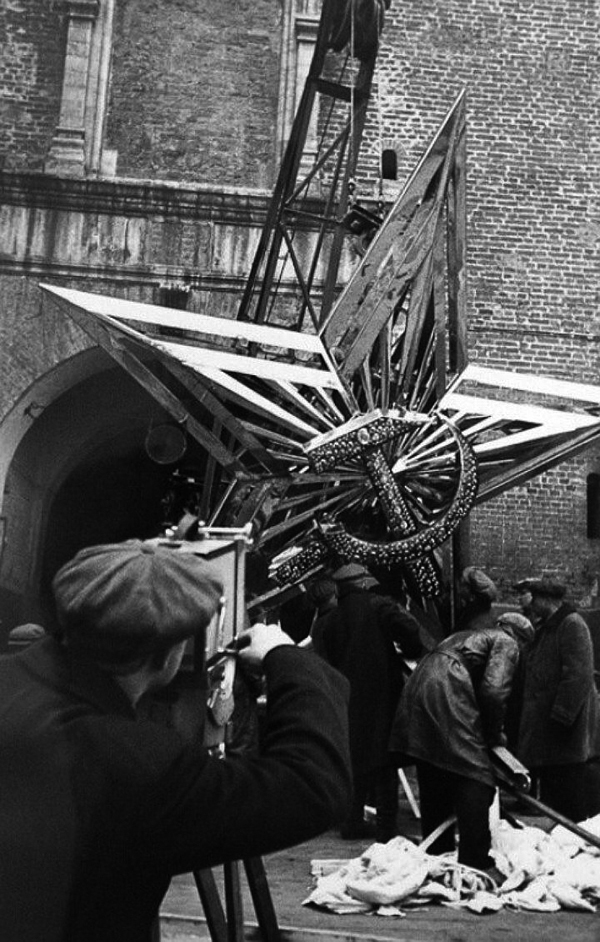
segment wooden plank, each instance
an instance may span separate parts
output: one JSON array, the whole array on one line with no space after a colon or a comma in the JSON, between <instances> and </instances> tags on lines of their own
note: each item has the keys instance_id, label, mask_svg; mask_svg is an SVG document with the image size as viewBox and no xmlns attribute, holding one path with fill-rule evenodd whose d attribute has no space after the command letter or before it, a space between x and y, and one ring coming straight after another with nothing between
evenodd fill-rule
<instances>
[{"instance_id":1,"label":"wooden plank","mask_svg":"<svg viewBox=\"0 0 600 942\"><path fill-rule=\"evenodd\" d=\"M327 429L335 427L333 420L325 413L323 409L318 408L297 390L293 384L288 382L279 382L272 384L280 391L281 395L288 399L292 403L310 419L315 422L319 427L324 427Z\"/></svg>"},{"instance_id":2,"label":"wooden plank","mask_svg":"<svg viewBox=\"0 0 600 942\"><path fill-rule=\"evenodd\" d=\"M394 258L394 245L405 232L417 213L423 191L444 158L442 154L430 154L399 197L332 309L319 333L329 350L338 348L346 352L361 324L363 303L369 293L380 285L382 278L391 268Z\"/></svg>"},{"instance_id":3,"label":"wooden plank","mask_svg":"<svg viewBox=\"0 0 600 942\"><path fill-rule=\"evenodd\" d=\"M222 467L233 470L242 475L246 473L245 466L226 449L224 445L190 414L188 410L168 387L158 379L146 365L120 344L104 323L86 310L82 310L50 290L51 299L66 313L133 378L142 385L159 404L180 423L185 423L185 428L196 440L199 444L209 452Z\"/></svg>"},{"instance_id":4,"label":"wooden plank","mask_svg":"<svg viewBox=\"0 0 600 942\"><path fill-rule=\"evenodd\" d=\"M405 336L399 368L401 379L401 388L407 400L413 403L419 395L419 390L415 388L415 372L417 357L420 351L422 337L425 330L428 318L432 284L433 258L431 250L429 250L425 262L416 275L413 282L408 313L407 314ZM433 335L434 327L434 320L430 318L429 332ZM419 367L424 364L419 363Z\"/></svg>"},{"instance_id":5,"label":"wooden plank","mask_svg":"<svg viewBox=\"0 0 600 942\"><path fill-rule=\"evenodd\" d=\"M373 378L369 363L366 361L360 365L359 372L360 383L365 399L365 403L366 411L370 411L376 408L375 394L373 388Z\"/></svg>"},{"instance_id":6,"label":"wooden plank","mask_svg":"<svg viewBox=\"0 0 600 942\"><path fill-rule=\"evenodd\" d=\"M458 384L455 388L464 382L472 381L484 385L501 387L546 395L550 396L600 404L600 386L586 384L556 379L552 377L536 374L527 374L477 366L469 364L458 378Z\"/></svg>"},{"instance_id":7,"label":"wooden plank","mask_svg":"<svg viewBox=\"0 0 600 942\"><path fill-rule=\"evenodd\" d=\"M361 286L361 293L354 308L354 299L346 301L344 307L345 320L343 329L336 337L331 348L340 352L340 372L347 380L351 378L369 355L377 337L405 292L408 284L414 278L430 252L430 238L422 237L424 228L431 229L433 218L429 213L424 224L420 225L420 218L424 213L419 213L419 225L411 225L406 235L391 246L382 263L367 276L364 266L364 279ZM332 338L327 338L328 344Z\"/></svg>"},{"instance_id":8,"label":"wooden plank","mask_svg":"<svg viewBox=\"0 0 600 942\"><path fill-rule=\"evenodd\" d=\"M593 425L584 425L579 427L563 428L538 427L524 432L516 432L491 441L471 443L474 451L481 464L496 460L512 460L514 465L519 463L519 456L526 450L534 450L538 452L543 448L547 448L554 440L563 440L565 436L574 435L600 426L600 422Z\"/></svg>"},{"instance_id":9,"label":"wooden plank","mask_svg":"<svg viewBox=\"0 0 600 942\"><path fill-rule=\"evenodd\" d=\"M479 421L466 425L467 421L471 418L467 413L463 413L457 412L452 417L454 424L458 426L462 435L468 439L475 438L483 433L491 430L501 424L501 420L499 420L494 417L487 417Z\"/></svg>"},{"instance_id":10,"label":"wooden plank","mask_svg":"<svg viewBox=\"0 0 600 942\"><path fill-rule=\"evenodd\" d=\"M229 410L221 399L214 395L209 382L202 375L195 372L191 376L189 370L178 362L168 358L165 365L199 403L204 406L255 459L267 469L273 469L277 463L266 449L259 438L248 429L246 424L240 420Z\"/></svg>"},{"instance_id":11,"label":"wooden plank","mask_svg":"<svg viewBox=\"0 0 600 942\"><path fill-rule=\"evenodd\" d=\"M318 388L313 391L315 399L319 401L323 410L335 420L333 424L343 424L347 417L338 407L334 401L325 390ZM349 414L353 414L358 411L358 404L353 401L352 408L349 409Z\"/></svg>"},{"instance_id":12,"label":"wooden plank","mask_svg":"<svg viewBox=\"0 0 600 942\"><path fill-rule=\"evenodd\" d=\"M413 411L422 412L428 411L431 407L431 397L438 387L433 367L433 352L436 339L433 329L430 334L424 354L421 355L418 369L408 403L408 407Z\"/></svg>"},{"instance_id":13,"label":"wooden plank","mask_svg":"<svg viewBox=\"0 0 600 942\"><path fill-rule=\"evenodd\" d=\"M444 266L443 247L446 242L443 231L443 211L446 199L448 180L453 166L456 141L459 130L456 123L463 114L461 95L454 110L454 123L450 126L447 150L430 212L430 225L421 235L430 253L427 257L427 264L419 272L413 285L404 350L404 361L401 368L406 383L413 374L417 357L422 354L422 337L424 326L429 320L429 305L433 304L432 330L434 334L434 353L436 372L436 390L439 396L445 388L445 343Z\"/></svg>"},{"instance_id":14,"label":"wooden plank","mask_svg":"<svg viewBox=\"0 0 600 942\"><path fill-rule=\"evenodd\" d=\"M482 481L475 503L481 503L497 496L510 488L521 485L530 479L549 469L578 454L600 438L600 423L594 427L582 430L578 433L568 436L566 441L549 450L545 448L541 453L518 465L510 468L505 472L496 475L488 481Z\"/></svg>"},{"instance_id":15,"label":"wooden plank","mask_svg":"<svg viewBox=\"0 0 600 942\"><path fill-rule=\"evenodd\" d=\"M478 459L488 461L509 460L513 459L513 464L517 465L520 453L525 450L529 450L534 446L537 451L544 442L550 442L567 434L570 430L541 426L520 432L510 433L494 440L478 443L471 443Z\"/></svg>"},{"instance_id":16,"label":"wooden plank","mask_svg":"<svg viewBox=\"0 0 600 942\"><path fill-rule=\"evenodd\" d=\"M302 451L301 445L296 443L294 439L285 436L269 428L246 421L244 421L244 427L251 433L262 440L285 449L290 450L298 447L298 461L304 464L307 460Z\"/></svg>"},{"instance_id":17,"label":"wooden plank","mask_svg":"<svg viewBox=\"0 0 600 942\"><path fill-rule=\"evenodd\" d=\"M214 505L221 476L217 474L217 466L213 457L209 455L207 459L204 471L202 487L200 498L199 514L200 520L206 521L210 515L211 509ZM212 424L212 433L220 437L222 425L216 417Z\"/></svg>"},{"instance_id":18,"label":"wooden plank","mask_svg":"<svg viewBox=\"0 0 600 942\"><path fill-rule=\"evenodd\" d=\"M521 403L490 399L457 393L449 393L444 396L439 405L440 411L450 411L454 409L477 416L488 417L492 416L535 425L544 425L550 430L557 431L575 429L593 425L598 422L598 417L587 414L562 411L548 408Z\"/></svg>"},{"instance_id":19,"label":"wooden plank","mask_svg":"<svg viewBox=\"0 0 600 942\"><path fill-rule=\"evenodd\" d=\"M431 431L422 442L405 454L399 457L392 468L392 473L397 473L404 469L413 470L425 461L430 462L436 460L444 461L448 452L449 444L445 424ZM455 459L454 452L452 452L452 465L455 465Z\"/></svg>"},{"instance_id":20,"label":"wooden plank","mask_svg":"<svg viewBox=\"0 0 600 942\"><path fill-rule=\"evenodd\" d=\"M352 376L360 362L368 355L375 333L392 315L409 282L419 277L425 267L429 267L434 245L441 238L439 229L443 222L442 215L448 170L452 157L451 145L443 165L442 175L434 200L421 203L416 210L404 233L397 240L376 273L376 279L368 286L368 293L363 292L360 302L360 328L353 337L350 347L345 349L345 357L342 372L345 377Z\"/></svg>"},{"instance_id":21,"label":"wooden plank","mask_svg":"<svg viewBox=\"0 0 600 942\"><path fill-rule=\"evenodd\" d=\"M200 372L215 369L222 371L257 377L268 380L285 380L302 385L341 390L341 386L336 374L330 371L301 366L287 362L229 353L222 350L188 346L182 344L152 339L153 345L160 347L189 367Z\"/></svg>"},{"instance_id":22,"label":"wooden plank","mask_svg":"<svg viewBox=\"0 0 600 942\"><path fill-rule=\"evenodd\" d=\"M325 355L322 342L317 335L266 325L262 325L177 310L172 308L115 298L108 296L62 288L41 284L44 290L73 304L77 307L94 315L139 323L145 323L194 332L201 341L203 335L225 337L235 340L257 343L266 347L283 348L292 351Z\"/></svg>"},{"instance_id":23,"label":"wooden plank","mask_svg":"<svg viewBox=\"0 0 600 942\"><path fill-rule=\"evenodd\" d=\"M450 370L454 372L465 368L468 359L467 336L467 316L466 215L466 96L464 91L457 103L455 152L454 161L449 180L447 203L447 242L448 264L447 268L448 290L448 360Z\"/></svg>"},{"instance_id":24,"label":"wooden plank","mask_svg":"<svg viewBox=\"0 0 600 942\"><path fill-rule=\"evenodd\" d=\"M295 531L303 524L310 526L314 520L317 508L320 514L328 512L335 513L343 510L345 505L359 496L364 488L358 487L351 490L332 489L333 496L329 496L325 499L321 497L316 503L312 502L307 510L303 513L294 513L290 519L286 519L279 523L269 526L268 530L262 535L262 546L273 540L282 536L291 530Z\"/></svg>"},{"instance_id":25,"label":"wooden plank","mask_svg":"<svg viewBox=\"0 0 600 942\"><path fill-rule=\"evenodd\" d=\"M364 348L372 344L371 334L364 335L364 302L369 293L380 285L383 272L390 267L394 246L405 235L413 246L413 240L409 231L411 226L418 233L423 224L423 212L419 208L426 190L440 167L448 157L448 150L451 144L459 97L446 117L439 130L370 246L324 324L320 334L329 350L338 348L343 352L345 361L348 365L344 375L352 375L364 357ZM374 336L378 333L384 323L377 321L373 328ZM395 267L405 263L398 256ZM395 288L400 291L400 286L396 282ZM357 336L360 348L357 353Z\"/></svg>"},{"instance_id":26,"label":"wooden plank","mask_svg":"<svg viewBox=\"0 0 600 942\"><path fill-rule=\"evenodd\" d=\"M450 278L450 274L447 270L446 243L444 236L444 227L440 224L437 228L433 252L432 288L435 329L434 347L433 354L435 374L436 396L438 400L444 393L447 385L446 378L447 343L446 338L446 283Z\"/></svg>"},{"instance_id":27,"label":"wooden plank","mask_svg":"<svg viewBox=\"0 0 600 942\"><path fill-rule=\"evenodd\" d=\"M275 419L286 427L291 429L303 438L311 438L319 433L320 431L279 406L270 399L256 392L224 372L217 370L205 370L203 375L226 391L228 398L270 420Z\"/></svg>"},{"instance_id":28,"label":"wooden plank","mask_svg":"<svg viewBox=\"0 0 600 942\"><path fill-rule=\"evenodd\" d=\"M128 337L156 352L163 351L182 363L199 372L214 368L239 372L267 379L278 377L294 381L300 384L320 386L324 388L334 388L343 395L344 389L338 377L331 367L329 357L324 357L324 362L330 367L319 370L287 363L228 353L215 349L210 349L165 341L148 336L120 321L102 314L91 313L86 310L82 313L88 313L89 323L94 319L104 324L107 330L114 332L117 344L118 338Z\"/></svg>"},{"instance_id":29,"label":"wooden plank","mask_svg":"<svg viewBox=\"0 0 600 942\"><path fill-rule=\"evenodd\" d=\"M390 392L391 373L390 369L392 352L391 341L391 336L392 326L389 319L379 335L379 349L378 353L380 376L380 400L379 405L382 411L387 411L390 406L389 396Z\"/></svg>"}]
</instances>

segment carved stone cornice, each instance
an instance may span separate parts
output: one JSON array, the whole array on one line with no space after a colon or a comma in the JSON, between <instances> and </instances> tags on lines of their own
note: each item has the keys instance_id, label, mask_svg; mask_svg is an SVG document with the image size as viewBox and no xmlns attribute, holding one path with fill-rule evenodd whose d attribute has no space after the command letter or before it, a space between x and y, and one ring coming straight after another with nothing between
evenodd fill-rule
<instances>
[{"instance_id":1,"label":"carved stone cornice","mask_svg":"<svg viewBox=\"0 0 600 942\"><path fill-rule=\"evenodd\" d=\"M6 205L35 207L95 214L104 213L114 215L211 220L239 226L260 226L264 223L270 196L266 191L226 191L208 188L188 188L183 185L151 181L125 181L71 178L39 173L0 171L0 203ZM323 207L315 201L306 206L315 213Z\"/></svg>"}]
</instances>

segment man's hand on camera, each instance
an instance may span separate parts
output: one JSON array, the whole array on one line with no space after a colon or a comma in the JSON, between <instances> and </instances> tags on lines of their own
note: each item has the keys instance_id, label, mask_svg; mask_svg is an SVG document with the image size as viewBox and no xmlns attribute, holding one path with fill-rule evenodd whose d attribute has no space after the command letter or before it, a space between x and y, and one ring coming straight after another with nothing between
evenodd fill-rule
<instances>
[{"instance_id":1,"label":"man's hand on camera","mask_svg":"<svg viewBox=\"0 0 600 942\"><path fill-rule=\"evenodd\" d=\"M264 657L274 648L284 645L294 645L294 640L277 625L258 623L248 630L241 633L237 636L235 645L239 662L245 667L252 671L260 670Z\"/></svg>"}]
</instances>

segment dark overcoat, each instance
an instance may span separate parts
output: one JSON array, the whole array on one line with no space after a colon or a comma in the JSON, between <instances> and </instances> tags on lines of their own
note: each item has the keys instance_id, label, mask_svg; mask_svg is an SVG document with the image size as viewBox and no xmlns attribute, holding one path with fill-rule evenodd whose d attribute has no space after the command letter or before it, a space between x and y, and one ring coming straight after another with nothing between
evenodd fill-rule
<instances>
[{"instance_id":1,"label":"dark overcoat","mask_svg":"<svg viewBox=\"0 0 600 942\"><path fill-rule=\"evenodd\" d=\"M563 604L559 609L539 625L526 659L522 711L519 731L518 754L522 762L530 768L579 763L600 755L600 714L598 694L594 682L594 663L592 642L589 629L583 617L567 604Z\"/></svg>"},{"instance_id":2,"label":"dark overcoat","mask_svg":"<svg viewBox=\"0 0 600 942\"><path fill-rule=\"evenodd\" d=\"M465 629L448 637L422 659L404 687L391 734L390 747L400 763L405 764L420 760L454 773L490 785L494 785L494 777L488 753L488 747L504 743L503 722L519 657L518 643L500 627Z\"/></svg>"},{"instance_id":3,"label":"dark overcoat","mask_svg":"<svg viewBox=\"0 0 600 942\"><path fill-rule=\"evenodd\" d=\"M152 923L172 875L261 854L306 840L338 822L346 814L351 784L347 737L347 682L316 655L282 645L268 653L263 663L267 685L267 711L263 753L260 757L215 759L199 746L183 742L173 729L138 717L119 685L89 662L74 659L50 637L19 654L0 659L0 936L4 942L149 942Z\"/></svg>"},{"instance_id":4,"label":"dark overcoat","mask_svg":"<svg viewBox=\"0 0 600 942\"><path fill-rule=\"evenodd\" d=\"M418 621L392 598L350 583L338 587L338 605L323 618L319 631L321 650L329 662L346 676L350 684L349 721L350 748L354 774L360 776L382 767L389 762L388 744L393 717L404 682L405 668L396 646L400 648L404 657L411 659L418 657L422 651Z\"/></svg>"}]
</instances>

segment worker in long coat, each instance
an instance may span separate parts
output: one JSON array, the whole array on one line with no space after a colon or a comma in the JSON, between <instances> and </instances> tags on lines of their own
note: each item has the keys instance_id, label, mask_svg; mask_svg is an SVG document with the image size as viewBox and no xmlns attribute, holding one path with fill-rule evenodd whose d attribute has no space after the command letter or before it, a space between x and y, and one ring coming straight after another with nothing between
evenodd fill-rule
<instances>
[{"instance_id":1,"label":"worker in long coat","mask_svg":"<svg viewBox=\"0 0 600 942\"><path fill-rule=\"evenodd\" d=\"M376 806L376 838L385 842L395 836L398 796L397 768L391 763L388 746L392 721L405 678L405 664L402 658L415 659L422 653L419 622L395 600L380 591L379 583L362 565L351 563L338 568L333 574L336 587L337 605L324 616L317 633L320 637L319 650L328 662L346 676L350 684L349 721L350 750L353 774L354 799L350 814L341 830L342 837L350 839L370 836L363 820L364 806L368 801Z\"/></svg>"},{"instance_id":2,"label":"worker in long coat","mask_svg":"<svg viewBox=\"0 0 600 942\"><path fill-rule=\"evenodd\" d=\"M594 681L594 662L592 642L588 625L574 607L564 601L565 587L555 580L530 580L529 585L533 613L539 620L534 640L526 658L523 702L518 741L518 756L539 780L541 800L571 820L580 821L600 812L600 786L596 764L590 761L600 756L600 704Z\"/></svg>"},{"instance_id":3,"label":"worker in long coat","mask_svg":"<svg viewBox=\"0 0 600 942\"><path fill-rule=\"evenodd\" d=\"M422 659L404 687L389 743L399 765L415 764L419 788L422 833L424 838L430 835L452 816L456 816L459 837L458 860L477 869L487 869L493 865L490 855L489 809L496 791L489 751L492 746L505 745L504 718L520 654L520 646L531 641L533 629L529 621L518 613L506 613L491 626L467 628L448 637ZM447 826L430 846L431 853L444 853L454 850L454 827Z\"/></svg>"}]
</instances>

